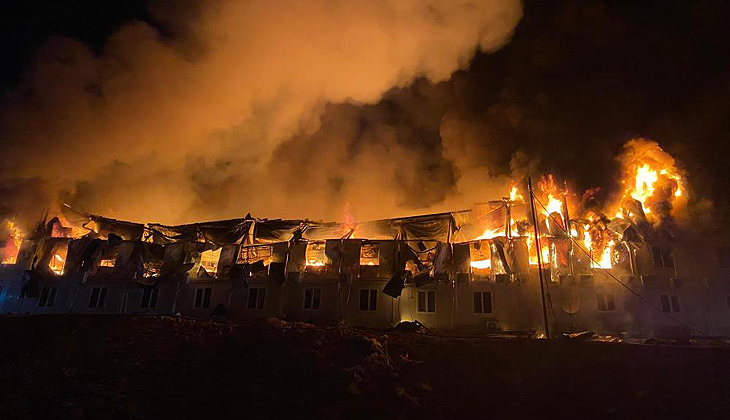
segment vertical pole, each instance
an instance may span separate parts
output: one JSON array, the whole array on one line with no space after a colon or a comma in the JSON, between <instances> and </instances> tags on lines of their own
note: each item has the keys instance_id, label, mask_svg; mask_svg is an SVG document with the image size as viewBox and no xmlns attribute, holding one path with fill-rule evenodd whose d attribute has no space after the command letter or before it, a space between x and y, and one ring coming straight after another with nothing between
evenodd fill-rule
<instances>
[{"instance_id":1,"label":"vertical pole","mask_svg":"<svg viewBox=\"0 0 730 420\"><path fill-rule=\"evenodd\" d=\"M567 198L567 181L564 185L563 199L564 217L565 228L567 235L570 239L568 244L569 246L569 259L568 257L569 264L569 268L570 276L573 277L574 276L573 249L573 242L570 223L570 219Z\"/></svg>"},{"instance_id":2,"label":"vertical pole","mask_svg":"<svg viewBox=\"0 0 730 420\"><path fill-rule=\"evenodd\" d=\"M455 331L458 324L459 310L459 289L456 280L455 270L449 268L448 273L451 283L451 329ZM454 245L452 242L451 232L456 229L454 217L453 212L449 221L449 236L447 240L452 263L454 260ZM453 264L449 264L450 267L453 267Z\"/></svg>"},{"instance_id":3,"label":"vertical pole","mask_svg":"<svg viewBox=\"0 0 730 420\"><path fill-rule=\"evenodd\" d=\"M543 318L546 338L550 338L547 314L546 310L545 297L543 274L541 255L541 249L539 239L539 232L535 206L534 201L534 196L532 187L531 178L528 177L528 184L534 229L536 250L538 265L539 280L540 282L541 299L543 314Z\"/></svg>"},{"instance_id":4,"label":"vertical pole","mask_svg":"<svg viewBox=\"0 0 730 420\"><path fill-rule=\"evenodd\" d=\"M506 236L507 238L511 238L511 210L512 202L508 200L510 199L508 197L504 198L504 199L506 207L506 230L505 228Z\"/></svg>"}]
</instances>

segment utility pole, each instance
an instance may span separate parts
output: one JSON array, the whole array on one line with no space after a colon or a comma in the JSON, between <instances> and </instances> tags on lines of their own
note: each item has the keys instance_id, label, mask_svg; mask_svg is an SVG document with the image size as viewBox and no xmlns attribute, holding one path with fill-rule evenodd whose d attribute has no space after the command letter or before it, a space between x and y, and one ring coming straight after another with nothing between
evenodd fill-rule
<instances>
[{"instance_id":1,"label":"utility pole","mask_svg":"<svg viewBox=\"0 0 730 420\"><path fill-rule=\"evenodd\" d=\"M567 197L568 190L567 186L567 182L564 181L563 198L563 210L564 215L565 231L569 239L568 243L569 249L569 269L571 277L574 277L573 250L573 239L571 229L570 220Z\"/></svg>"},{"instance_id":2,"label":"utility pole","mask_svg":"<svg viewBox=\"0 0 730 420\"><path fill-rule=\"evenodd\" d=\"M530 198L535 238L535 242L538 265L539 280L540 282L541 299L543 314L544 326L546 338L550 338L547 314L546 309L544 285L540 244L539 239L539 234L538 223L534 201L534 196L531 179L532 178L528 177L528 187Z\"/></svg>"}]
</instances>

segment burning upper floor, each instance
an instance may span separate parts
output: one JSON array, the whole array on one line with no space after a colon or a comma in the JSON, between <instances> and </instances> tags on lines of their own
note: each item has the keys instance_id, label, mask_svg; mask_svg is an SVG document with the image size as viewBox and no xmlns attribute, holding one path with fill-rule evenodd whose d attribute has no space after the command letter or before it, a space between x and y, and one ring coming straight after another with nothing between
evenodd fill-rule
<instances>
[{"instance_id":1,"label":"burning upper floor","mask_svg":"<svg viewBox=\"0 0 730 420\"><path fill-rule=\"evenodd\" d=\"M11 218L5 221L6 238L2 251L2 264L15 264L24 238L84 238L114 241L137 241L162 245L180 242L205 244L201 254L201 266L208 272L215 274L214 262L220 258L221 247L226 244L237 244L244 247L299 240L306 241L305 264L311 271L324 266L327 256L325 241L339 239L360 239L364 241L393 240L406 241L416 254L429 254L426 250L435 250L439 243L468 244L472 271L487 275L511 272L518 253L524 252L530 265L550 265L558 272L573 272L581 267L608 269L629 259L630 250L646 240L667 238L666 225L676 211L687 204L686 180L673 159L655 143L643 140L631 140L625 147L626 151L619 161L622 167L621 191L614 193L607 205L598 205L592 199L595 189L579 196L570 190L566 181L560 182L551 174L537 178L531 192L522 181L513 181L501 199L475 204L471 209L430 215L356 222L346 209L345 222L327 222L304 220L271 220L248 217L239 219L174 226L125 222L93 215L62 205L50 213L35 232L23 233ZM63 274L67 249L55 250L48 263L51 273ZM376 265L378 251L375 243L363 246L362 265ZM97 265L109 264L109 258L98 257ZM415 257L416 275L424 262Z\"/></svg>"}]
</instances>

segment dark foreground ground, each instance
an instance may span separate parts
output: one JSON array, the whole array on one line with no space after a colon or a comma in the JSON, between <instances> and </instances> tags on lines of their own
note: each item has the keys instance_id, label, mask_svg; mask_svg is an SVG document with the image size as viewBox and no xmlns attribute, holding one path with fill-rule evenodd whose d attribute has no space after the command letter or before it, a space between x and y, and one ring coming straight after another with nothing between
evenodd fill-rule
<instances>
[{"instance_id":1,"label":"dark foreground ground","mask_svg":"<svg viewBox=\"0 0 730 420\"><path fill-rule=\"evenodd\" d=\"M93 316L41 316L17 318L0 318L0 419L51 418L127 419L328 418L403 419L550 418L572 419L589 418L689 418L730 418L730 347L718 346L635 345L558 339L554 340L447 338L406 332L378 332L266 321L234 325L161 317Z\"/></svg>"}]
</instances>

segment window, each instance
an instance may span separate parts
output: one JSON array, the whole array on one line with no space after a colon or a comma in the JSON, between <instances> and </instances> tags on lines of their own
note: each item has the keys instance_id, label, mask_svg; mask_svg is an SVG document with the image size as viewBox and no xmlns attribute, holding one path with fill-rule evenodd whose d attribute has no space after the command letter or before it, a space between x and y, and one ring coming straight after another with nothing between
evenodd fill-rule
<instances>
[{"instance_id":1,"label":"window","mask_svg":"<svg viewBox=\"0 0 730 420\"><path fill-rule=\"evenodd\" d=\"M210 308L210 303L212 288L198 288L196 290L194 304L194 308Z\"/></svg>"},{"instance_id":2,"label":"window","mask_svg":"<svg viewBox=\"0 0 730 420\"><path fill-rule=\"evenodd\" d=\"M247 309L264 309L266 296L266 288L250 288L248 296L248 302Z\"/></svg>"},{"instance_id":3,"label":"window","mask_svg":"<svg viewBox=\"0 0 730 420\"><path fill-rule=\"evenodd\" d=\"M597 305L598 311L614 311L615 307L614 296L611 294L597 294Z\"/></svg>"},{"instance_id":4,"label":"window","mask_svg":"<svg viewBox=\"0 0 730 420\"><path fill-rule=\"evenodd\" d=\"M418 312L422 312L435 313L435 302L436 292L432 290L428 291L418 291Z\"/></svg>"},{"instance_id":5,"label":"window","mask_svg":"<svg viewBox=\"0 0 730 420\"><path fill-rule=\"evenodd\" d=\"M717 254L718 264L720 268L730 268L730 247L726 246L722 246L717 248Z\"/></svg>"},{"instance_id":6,"label":"window","mask_svg":"<svg viewBox=\"0 0 730 420\"><path fill-rule=\"evenodd\" d=\"M662 294L660 296L662 311L666 313L680 312L680 305L679 301L678 296L674 295L670 295Z\"/></svg>"},{"instance_id":7,"label":"window","mask_svg":"<svg viewBox=\"0 0 730 420\"><path fill-rule=\"evenodd\" d=\"M302 308L312 310L319 310L321 301L321 288L313 288L311 289L306 289L304 295L304 304Z\"/></svg>"},{"instance_id":8,"label":"window","mask_svg":"<svg viewBox=\"0 0 730 420\"><path fill-rule=\"evenodd\" d=\"M208 274L212 275L216 274L222 248L219 248L215 250L206 250L201 253L201 266Z\"/></svg>"},{"instance_id":9,"label":"window","mask_svg":"<svg viewBox=\"0 0 730 420\"><path fill-rule=\"evenodd\" d=\"M247 263L252 264L263 259L264 265L269 265L272 260L272 247L269 245L261 245L259 246L242 246L237 260L237 264L243 264Z\"/></svg>"},{"instance_id":10,"label":"window","mask_svg":"<svg viewBox=\"0 0 730 420\"><path fill-rule=\"evenodd\" d=\"M311 267L323 267L325 264L325 241L310 241L306 246L305 256L306 260L306 266Z\"/></svg>"},{"instance_id":11,"label":"window","mask_svg":"<svg viewBox=\"0 0 730 420\"><path fill-rule=\"evenodd\" d=\"M65 265L68 249L68 242L57 242L53 248L51 253L52 257L48 265L48 267L54 274L58 275L62 275L64 271Z\"/></svg>"},{"instance_id":12,"label":"window","mask_svg":"<svg viewBox=\"0 0 730 420\"><path fill-rule=\"evenodd\" d=\"M117 261L114 259L104 259L100 261L100 267L115 267L115 263Z\"/></svg>"},{"instance_id":13,"label":"window","mask_svg":"<svg viewBox=\"0 0 730 420\"><path fill-rule=\"evenodd\" d=\"M158 289L154 287L145 287L142 292L141 305L140 303L141 308L156 308L158 296Z\"/></svg>"},{"instance_id":14,"label":"window","mask_svg":"<svg viewBox=\"0 0 730 420\"><path fill-rule=\"evenodd\" d=\"M93 287L89 302L89 308L103 308L105 304L105 299L107 294L108 288L106 287Z\"/></svg>"},{"instance_id":15,"label":"window","mask_svg":"<svg viewBox=\"0 0 730 420\"><path fill-rule=\"evenodd\" d=\"M674 263L672 255L672 251L670 248L664 247L653 246L652 248L655 268L674 268Z\"/></svg>"},{"instance_id":16,"label":"window","mask_svg":"<svg viewBox=\"0 0 730 420\"><path fill-rule=\"evenodd\" d=\"M57 289L56 287L48 286L43 286L40 295L38 303L38 307L52 307L55 301Z\"/></svg>"},{"instance_id":17,"label":"window","mask_svg":"<svg viewBox=\"0 0 730 420\"><path fill-rule=\"evenodd\" d=\"M474 300L474 313L479 314L492 314L492 301L491 292L473 292Z\"/></svg>"},{"instance_id":18,"label":"window","mask_svg":"<svg viewBox=\"0 0 730 420\"><path fill-rule=\"evenodd\" d=\"M470 257L470 268L472 273L477 277L482 277L489 276L491 272L491 248L489 243L486 239L481 241L473 242L469 243Z\"/></svg>"},{"instance_id":19,"label":"window","mask_svg":"<svg viewBox=\"0 0 730 420\"><path fill-rule=\"evenodd\" d=\"M377 290L373 289L360 289L360 298L359 307L360 311L377 311Z\"/></svg>"},{"instance_id":20,"label":"window","mask_svg":"<svg viewBox=\"0 0 730 420\"><path fill-rule=\"evenodd\" d=\"M160 275L163 261L149 261L147 262L143 262L143 274L142 274L144 278L150 278L155 277Z\"/></svg>"},{"instance_id":21,"label":"window","mask_svg":"<svg viewBox=\"0 0 730 420\"><path fill-rule=\"evenodd\" d=\"M375 242L373 243L363 243L360 250L360 266L379 266L379 243Z\"/></svg>"}]
</instances>

